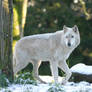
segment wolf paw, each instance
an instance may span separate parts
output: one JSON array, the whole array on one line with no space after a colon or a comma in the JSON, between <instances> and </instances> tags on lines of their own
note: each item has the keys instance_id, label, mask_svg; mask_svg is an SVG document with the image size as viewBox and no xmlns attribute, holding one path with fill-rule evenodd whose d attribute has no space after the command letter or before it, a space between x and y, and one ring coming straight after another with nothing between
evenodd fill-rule
<instances>
[{"instance_id":1,"label":"wolf paw","mask_svg":"<svg viewBox=\"0 0 92 92\"><path fill-rule=\"evenodd\" d=\"M64 85L68 82L65 78L63 78L61 84Z\"/></svg>"}]
</instances>

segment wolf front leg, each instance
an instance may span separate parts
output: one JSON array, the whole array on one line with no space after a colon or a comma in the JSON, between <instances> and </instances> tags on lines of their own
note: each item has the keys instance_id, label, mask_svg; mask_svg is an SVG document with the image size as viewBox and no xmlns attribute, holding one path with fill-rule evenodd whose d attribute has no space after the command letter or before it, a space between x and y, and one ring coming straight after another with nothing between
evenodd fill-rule
<instances>
[{"instance_id":1,"label":"wolf front leg","mask_svg":"<svg viewBox=\"0 0 92 92\"><path fill-rule=\"evenodd\" d=\"M50 64L52 76L53 76L55 84L56 83L58 83L58 62L54 61L51 61Z\"/></svg>"},{"instance_id":2,"label":"wolf front leg","mask_svg":"<svg viewBox=\"0 0 92 92\"><path fill-rule=\"evenodd\" d=\"M62 81L62 84L64 84L68 81L72 74L66 62L67 61L60 61L58 65L59 65L59 68L65 72L66 76Z\"/></svg>"}]
</instances>

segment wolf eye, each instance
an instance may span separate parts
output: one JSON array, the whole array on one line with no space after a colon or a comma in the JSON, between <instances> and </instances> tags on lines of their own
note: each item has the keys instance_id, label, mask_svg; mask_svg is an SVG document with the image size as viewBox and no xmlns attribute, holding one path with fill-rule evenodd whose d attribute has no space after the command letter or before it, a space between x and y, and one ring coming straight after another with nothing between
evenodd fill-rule
<instances>
[{"instance_id":1,"label":"wolf eye","mask_svg":"<svg viewBox=\"0 0 92 92\"><path fill-rule=\"evenodd\" d=\"M74 36L71 36L71 38L74 38Z\"/></svg>"}]
</instances>

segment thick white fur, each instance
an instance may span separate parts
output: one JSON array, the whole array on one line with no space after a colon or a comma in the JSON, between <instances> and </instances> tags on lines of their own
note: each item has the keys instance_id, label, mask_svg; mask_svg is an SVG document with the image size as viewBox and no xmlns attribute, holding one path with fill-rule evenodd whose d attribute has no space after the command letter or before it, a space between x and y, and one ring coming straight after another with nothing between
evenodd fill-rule
<instances>
[{"instance_id":1,"label":"thick white fur","mask_svg":"<svg viewBox=\"0 0 92 92\"><path fill-rule=\"evenodd\" d=\"M64 71L66 75L65 79L61 82L64 83L66 83L70 77L71 76L71 72L66 62L66 61L73 50L79 45L80 41L80 37L78 29L76 25L72 28L70 28L65 26L64 25L63 30L55 32L55 33L42 34L30 36L27 36L21 39L16 43L14 55L13 60L14 75L15 74L19 71L26 67L30 62L33 64L33 71L34 77L38 80L42 82L45 82L41 80L38 75L38 69L41 63L41 61L49 61L50 63L52 75L56 84L58 81L58 67ZM68 43L72 44L70 45L72 46L68 46ZM73 34L73 38L72 36Z\"/></svg>"}]
</instances>

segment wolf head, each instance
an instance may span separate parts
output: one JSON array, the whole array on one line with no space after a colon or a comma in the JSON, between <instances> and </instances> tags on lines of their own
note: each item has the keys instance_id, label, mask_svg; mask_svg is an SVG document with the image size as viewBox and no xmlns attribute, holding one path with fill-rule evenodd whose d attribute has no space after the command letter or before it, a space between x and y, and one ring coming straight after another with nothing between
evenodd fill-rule
<instances>
[{"instance_id":1,"label":"wolf head","mask_svg":"<svg viewBox=\"0 0 92 92\"><path fill-rule=\"evenodd\" d=\"M63 28L63 41L66 47L70 48L74 48L78 46L80 42L80 37L78 28L75 24L75 26L71 28L67 27L64 25Z\"/></svg>"}]
</instances>

